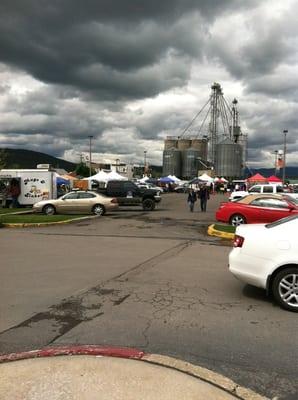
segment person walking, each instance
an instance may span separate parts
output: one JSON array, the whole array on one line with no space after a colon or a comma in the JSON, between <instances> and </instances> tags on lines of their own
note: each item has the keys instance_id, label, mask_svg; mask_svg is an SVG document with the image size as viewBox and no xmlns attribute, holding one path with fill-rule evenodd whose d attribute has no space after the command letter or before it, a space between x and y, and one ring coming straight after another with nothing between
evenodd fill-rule
<instances>
[{"instance_id":1,"label":"person walking","mask_svg":"<svg viewBox=\"0 0 298 400\"><path fill-rule=\"evenodd\" d=\"M206 212L207 205L207 201L208 201L210 197L209 195L209 191L206 185L205 185L201 187L198 195L200 199L200 204L201 210L202 212Z\"/></svg>"},{"instance_id":2,"label":"person walking","mask_svg":"<svg viewBox=\"0 0 298 400\"><path fill-rule=\"evenodd\" d=\"M189 206L190 212L193 212L194 208L194 205L197 199L197 196L194 190L192 189L190 189L190 191L188 195L187 201Z\"/></svg>"}]
</instances>

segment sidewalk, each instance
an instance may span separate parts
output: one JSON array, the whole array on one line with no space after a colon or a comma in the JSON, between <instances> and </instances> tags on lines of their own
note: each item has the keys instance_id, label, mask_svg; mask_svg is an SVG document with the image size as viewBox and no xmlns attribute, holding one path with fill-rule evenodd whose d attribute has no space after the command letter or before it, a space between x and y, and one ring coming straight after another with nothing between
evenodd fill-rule
<instances>
[{"instance_id":1,"label":"sidewalk","mask_svg":"<svg viewBox=\"0 0 298 400\"><path fill-rule=\"evenodd\" d=\"M147 355L140 351L132 349L102 348L95 346L76 346L67 348L54 348L0 357L0 399L11 400L26 400L41 399L54 400L58 399L69 400L91 400L95 399L110 400L116 399L121 400L139 399L146 400L172 400L189 399L204 400L208 399L217 400L231 400L235 399L260 400L264 398L246 389L240 387L226 378L204 369L169 357L154 355ZM210 372L210 380L206 378Z\"/></svg>"}]
</instances>

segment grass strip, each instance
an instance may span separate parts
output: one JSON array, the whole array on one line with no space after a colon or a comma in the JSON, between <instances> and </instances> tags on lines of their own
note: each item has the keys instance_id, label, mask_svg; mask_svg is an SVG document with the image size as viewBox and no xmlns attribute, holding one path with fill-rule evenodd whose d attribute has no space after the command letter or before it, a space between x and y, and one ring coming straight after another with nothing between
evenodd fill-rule
<instances>
[{"instance_id":1,"label":"grass strip","mask_svg":"<svg viewBox=\"0 0 298 400\"><path fill-rule=\"evenodd\" d=\"M67 221L67 220L80 218L87 215L51 215L49 216L40 214L18 215L9 215L5 214L7 215L0 215L0 223L18 223L22 224L27 223L45 223L54 222Z\"/></svg>"},{"instance_id":2,"label":"grass strip","mask_svg":"<svg viewBox=\"0 0 298 400\"><path fill-rule=\"evenodd\" d=\"M236 227L231 225L225 225L219 224L215 224L214 227L214 229L220 231L230 233L235 233Z\"/></svg>"},{"instance_id":3,"label":"grass strip","mask_svg":"<svg viewBox=\"0 0 298 400\"><path fill-rule=\"evenodd\" d=\"M30 212L31 210L31 208L0 208L0 215L4 215L18 212Z\"/></svg>"}]
</instances>

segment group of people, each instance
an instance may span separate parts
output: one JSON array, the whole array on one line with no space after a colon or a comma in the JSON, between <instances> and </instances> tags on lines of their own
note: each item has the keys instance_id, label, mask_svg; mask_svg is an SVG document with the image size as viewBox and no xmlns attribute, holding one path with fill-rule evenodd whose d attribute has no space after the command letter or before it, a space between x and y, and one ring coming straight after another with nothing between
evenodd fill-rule
<instances>
[{"instance_id":1,"label":"group of people","mask_svg":"<svg viewBox=\"0 0 298 400\"><path fill-rule=\"evenodd\" d=\"M207 203L210 197L210 194L209 189L206 185L202 185L196 193L194 189L190 189L189 194L188 192L187 202L191 213L192 211L193 213L195 202L200 199L200 207L202 212L206 212L207 207Z\"/></svg>"}]
</instances>

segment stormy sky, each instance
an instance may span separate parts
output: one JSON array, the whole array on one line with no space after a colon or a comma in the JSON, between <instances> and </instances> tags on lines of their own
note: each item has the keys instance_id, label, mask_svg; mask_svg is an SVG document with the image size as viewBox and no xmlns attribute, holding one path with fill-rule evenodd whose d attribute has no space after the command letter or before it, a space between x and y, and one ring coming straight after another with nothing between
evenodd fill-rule
<instances>
[{"instance_id":1,"label":"stormy sky","mask_svg":"<svg viewBox=\"0 0 298 400\"><path fill-rule=\"evenodd\" d=\"M298 165L298 29L297 18L298 0L141 0L2 0L0 6L0 147L24 148L43 152L75 162L79 161L81 153L89 154L89 135L93 136L92 144L93 160L100 162L115 161L118 157L122 162L143 163L145 150L150 164L162 164L163 139L168 135L179 136L210 97L212 82L219 82L223 88L225 99L229 103L237 97L242 131L248 134L248 165L252 167L273 167L275 150L283 149L283 130L287 129L287 165ZM203 112L192 128L191 134L207 134L208 122L198 131L204 118Z\"/></svg>"}]
</instances>

